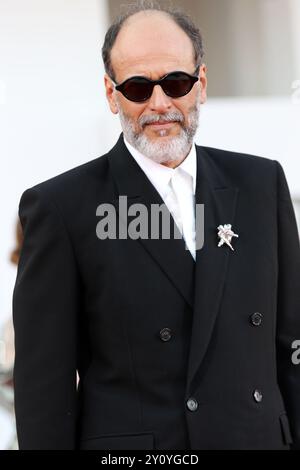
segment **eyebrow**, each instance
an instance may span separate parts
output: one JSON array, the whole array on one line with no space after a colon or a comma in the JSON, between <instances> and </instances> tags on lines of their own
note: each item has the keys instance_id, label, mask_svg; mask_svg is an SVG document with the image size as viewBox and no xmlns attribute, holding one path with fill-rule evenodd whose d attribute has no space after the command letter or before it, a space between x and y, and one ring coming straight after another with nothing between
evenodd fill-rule
<instances>
[{"instance_id":1,"label":"eyebrow","mask_svg":"<svg viewBox=\"0 0 300 470\"><path fill-rule=\"evenodd\" d=\"M151 81L158 81L169 75L173 73L181 72L189 74L191 73L187 72L177 69L172 71L171 71L161 76L156 80L150 78L144 75L132 75L125 79L121 82L120 83L114 82L114 83L118 85L123 83L130 79L135 78L144 78ZM197 73L198 67L195 72L193 73Z\"/></svg>"}]
</instances>

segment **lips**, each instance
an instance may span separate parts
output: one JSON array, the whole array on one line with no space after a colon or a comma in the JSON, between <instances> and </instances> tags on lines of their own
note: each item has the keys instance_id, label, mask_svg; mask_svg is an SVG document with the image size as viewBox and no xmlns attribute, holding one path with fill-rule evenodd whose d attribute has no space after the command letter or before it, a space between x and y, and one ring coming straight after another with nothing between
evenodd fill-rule
<instances>
[{"instance_id":1,"label":"lips","mask_svg":"<svg viewBox=\"0 0 300 470\"><path fill-rule=\"evenodd\" d=\"M154 126L162 126L171 125L177 123L177 121L159 121L151 123L147 124L149 125Z\"/></svg>"}]
</instances>

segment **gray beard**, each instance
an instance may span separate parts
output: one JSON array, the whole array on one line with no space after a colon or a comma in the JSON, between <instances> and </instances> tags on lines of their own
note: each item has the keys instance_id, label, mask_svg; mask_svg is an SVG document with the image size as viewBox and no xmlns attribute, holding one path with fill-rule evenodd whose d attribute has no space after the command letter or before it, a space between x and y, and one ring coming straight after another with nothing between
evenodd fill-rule
<instances>
[{"instance_id":1,"label":"gray beard","mask_svg":"<svg viewBox=\"0 0 300 470\"><path fill-rule=\"evenodd\" d=\"M158 163L181 161L187 156L192 146L194 137L198 128L200 111L200 103L198 95L196 103L191 109L188 116L188 124L184 125L184 118L181 112L177 112L168 113L161 115L156 115L144 116L138 120L138 124L142 129L147 124L159 121L178 121L181 126L181 130L178 136L166 138L162 137L167 134L165 130L158 131L162 138L158 137L156 141L150 140L142 131L138 133L135 130L134 123L130 117L124 113L118 102L117 102L121 125L126 140L137 150L145 156Z\"/></svg>"}]
</instances>

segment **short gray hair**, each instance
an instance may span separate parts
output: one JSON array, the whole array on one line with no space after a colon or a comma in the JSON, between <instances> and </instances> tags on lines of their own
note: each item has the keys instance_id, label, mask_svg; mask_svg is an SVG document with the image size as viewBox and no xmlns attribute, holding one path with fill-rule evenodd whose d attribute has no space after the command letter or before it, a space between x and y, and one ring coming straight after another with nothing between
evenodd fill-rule
<instances>
[{"instance_id":1,"label":"short gray hair","mask_svg":"<svg viewBox=\"0 0 300 470\"><path fill-rule=\"evenodd\" d=\"M156 1L142 0L132 4L123 6L124 12L115 20L107 31L102 49L102 56L106 73L115 81L115 75L111 61L111 52L119 33L127 19L139 12L153 11L157 11L165 13L184 31L191 40L194 48L194 58L196 67L199 68L202 62L203 56L204 56L202 35L199 29L194 23L191 18L180 9L172 7L164 6L159 5Z\"/></svg>"}]
</instances>

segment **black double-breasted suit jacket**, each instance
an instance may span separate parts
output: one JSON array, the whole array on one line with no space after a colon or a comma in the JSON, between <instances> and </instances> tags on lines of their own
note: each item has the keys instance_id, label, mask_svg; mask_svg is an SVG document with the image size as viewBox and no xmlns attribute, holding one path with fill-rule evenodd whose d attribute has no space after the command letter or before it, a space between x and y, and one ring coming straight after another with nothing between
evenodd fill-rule
<instances>
[{"instance_id":1,"label":"black double-breasted suit jacket","mask_svg":"<svg viewBox=\"0 0 300 470\"><path fill-rule=\"evenodd\" d=\"M181 239L99 239L96 233L98 205L109 204L116 208L116 222L120 222L118 207L119 196L127 196L128 205L140 202L150 209L151 204L163 204L160 196L127 150L122 134L115 147L105 155L27 190L22 195L19 212L24 238L13 298L16 356L14 372L16 420L20 449L287 449L300 443L300 367L292 359L294 341L300 338L300 252L295 217L284 173L279 163L268 159L197 146L197 173L196 204L204 204L204 246L197 251L196 263ZM233 250L225 244L219 247L218 227L228 223L239 237L232 239Z\"/></svg>"}]
</instances>

